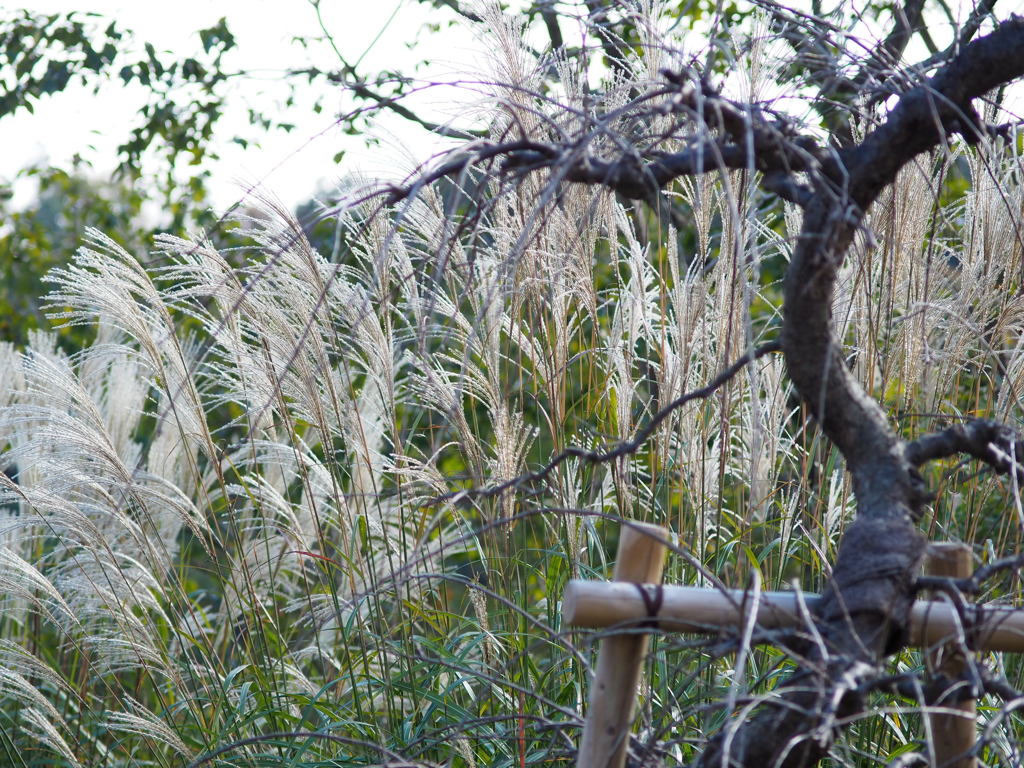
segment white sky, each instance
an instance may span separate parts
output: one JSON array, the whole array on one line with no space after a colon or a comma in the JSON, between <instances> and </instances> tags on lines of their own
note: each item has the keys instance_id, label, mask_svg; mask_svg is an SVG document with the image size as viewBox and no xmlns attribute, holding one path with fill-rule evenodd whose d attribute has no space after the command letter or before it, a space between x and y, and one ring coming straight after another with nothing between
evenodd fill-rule
<instances>
[{"instance_id":1,"label":"white sky","mask_svg":"<svg viewBox=\"0 0 1024 768\"><path fill-rule=\"evenodd\" d=\"M247 80L239 84L216 132L223 139L215 146L223 158L212 167L212 205L220 211L238 200L247 186L257 181L289 206L308 198L320 184L330 185L352 172L394 176L410 169L408 161L395 161L400 152L386 149L366 150L361 139L343 135L334 125L334 116L353 107L340 93L327 93L322 114L316 116L310 108L316 94L289 113L273 112L273 105L285 92L275 81L275 70L306 65L306 52L289 40L297 35L318 36L320 32L314 10L306 0L176 0L172 2L95 0L90 4L65 0L23 0L23 5L39 12L94 11L117 20L123 28L135 31L137 43L152 42L159 51L175 51L186 57L202 50L197 30L212 26L225 16L238 44L225 58L227 67L267 71L265 82ZM96 94L80 86L36 102L34 115L23 110L0 121L0 177L10 180L26 165L46 160L61 165L78 152L93 163L97 175L109 174L115 165L115 149L137 122L134 111L146 100L141 86L129 90L117 80ZM431 12L418 4L400 0L326 0L322 3L325 21L343 55L351 62L361 59L360 72L369 73L388 67L410 70L421 59L431 60L430 77L451 80L474 59L474 42L467 32L445 32L443 48L436 36L422 34L416 52L407 48ZM244 148L230 142L231 135L260 136L247 122L245 111L249 103L297 124L297 129L288 134L278 131L260 138L261 146ZM431 136L398 117L383 117L381 130L394 133L401 148L421 161L438 148ZM429 106L469 98L448 87L415 101L432 118L445 120L443 113ZM30 200L35 187L29 180L16 182L17 202ZM338 67L324 45L314 60L326 69ZM341 148L347 152L340 165L331 160ZM432 11L433 19L451 16Z\"/></svg>"},{"instance_id":2,"label":"white sky","mask_svg":"<svg viewBox=\"0 0 1024 768\"><path fill-rule=\"evenodd\" d=\"M285 95L275 74L283 68L306 66L308 54L325 70L338 67L326 45L309 54L289 41L295 36L319 36L315 11L307 0L176 0L172 3L113 0L24 0L10 4L41 12L94 11L117 20L123 28L135 31L137 44L150 41L161 51L176 51L183 57L201 51L197 30L211 26L224 16L238 44L225 58L226 67L267 72L265 80L239 80L217 130L220 161L211 166L211 204L219 213L237 201L254 182L290 206L308 198L321 186L327 188L346 176L361 173L398 179L427 158L441 147L437 139L402 119L384 114L379 121L381 132L395 136L388 146L367 150L359 137L343 136L333 123L336 115L355 106L340 91L327 93L322 114L316 115L310 110L316 93L288 113L274 113L298 125L294 132L263 135L260 146L240 147L229 142L232 135L257 136L247 123L246 106L274 110L275 98ZM321 0L326 23L343 55L365 74L392 67L434 81L474 80L479 48L466 29L446 29L441 34L419 33L425 22L451 19L451 13L431 9L414 0ZM146 96L143 87L125 88L118 79L95 95L80 86L37 102L34 115L23 110L0 121L0 178L11 180L23 166L46 160L62 166L77 152L93 163L96 175L109 174L116 162L115 146L126 139ZM470 88L436 87L405 102L430 119L444 122L455 105L474 99ZM35 190L31 180L16 182L16 202L29 202ZM969 0L953 3L958 17L966 16ZM413 66L424 59L430 63L426 70L413 72ZM331 159L342 148L347 154L340 164ZM414 51L407 47L414 39L418 44Z\"/></svg>"}]
</instances>

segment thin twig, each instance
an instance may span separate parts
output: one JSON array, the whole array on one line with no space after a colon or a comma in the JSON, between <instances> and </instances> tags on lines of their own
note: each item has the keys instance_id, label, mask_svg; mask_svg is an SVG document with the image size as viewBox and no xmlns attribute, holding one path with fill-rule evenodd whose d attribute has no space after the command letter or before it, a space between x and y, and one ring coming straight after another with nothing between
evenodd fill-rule
<instances>
[{"instance_id":1,"label":"thin twig","mask_svg":"<svg viewBox=\"0 0 1024 768\"><path fill-rule=\"evenodd\" d=\"M573 446L565 449L554 457L540 470L523 474L504 482L489 487L464 489L435 498L434 503L452 501L457 503L494 497L508 490L544 480L559 466L570 458L576 458L591 464L606 463L634 453L651 437L659 426L675 411L691 401L708 397L750 363L768 354L782 350L780 342L772 340L743 355L720 373L705 387L683 394L655 413L648 423L641 428L631 440L619 443L611 448L595 451Z\"/></svg>"}]
</instances>

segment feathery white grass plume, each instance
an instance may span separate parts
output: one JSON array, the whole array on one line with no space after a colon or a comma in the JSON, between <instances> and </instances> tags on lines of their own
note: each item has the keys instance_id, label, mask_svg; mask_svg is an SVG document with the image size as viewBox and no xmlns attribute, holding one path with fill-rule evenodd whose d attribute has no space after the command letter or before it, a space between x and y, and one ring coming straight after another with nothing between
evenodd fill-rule
<instances>
[{"instance_id":1,"label":"feathery white grass plume","mask_svg":"<svg viewBox=\"0 0 1024 768\"><path fill-rule=\"evenodd\" d=\"M72 761L88 747L62 741L93 701L107 709L97 743L124 744L171 763L273 723L359 724L360 737L391 743L449 711L489 718L504 709L531 717L550 703L539 697L524 710L509 692L549 675L570 700L582 667L577 651L550 630L550 668L514 675L527 652L521 619L546 621L562 576L587 574L606 565L606 512L671 521L703 562L727 563L733 549L780 560L780 576L818 544L796 535L800 510L818 505L824 550L832 546L853 509L842 471L791 406L780 357L763 358L708 399L677 408L642 449L606 465L571 459L535 487L513 487L498 498L447 494L515 479L570 446L605 447L633 437L650 416L776 331L779 285L765 276L782 271L800 220L796 208L766 213L749 176L713 173L664 190L691 231L659 230L661 206L629 211L609 192L557 185L558 167L511 187L475 167L390 209L351 208L340 213L330 261L317 252L294 217L273 200L262 199L241 222L256 255L219 251L203 237L160 237L161 267L149 270L97 232L70 267L54 274L54 317L98 326L98 342L68 360L51 336L35 335L25 356L0 343L0 468L13 467L0 502L0 628L2 685L30 709L29 730ZM1021 267L1012 229L991 219L1021 201L1008 166L967 196L932 211L931 172L908 171L872 219L877 248L865 236L843 269L834 307L840 336L859 372L882 394L935 410L967 364L1000 381L1001 408L1016 408L1024 366L1021 301L1008 291ZM596 158L653 137L666 115L644 123L617 111L668 62L659 9L645 2L627 9L643 44L616 66L607 100L594 107L585 73L561 57L539 62L519 27L490 2L477 29L496 56L483 87L494 106L486 124L498 139L577 137ZM769 34L762 18L727 87L774 98ZM58 640L75 678L62 681L56 664L15 646L30 633L35 611ZM462 722L441 724L466 763L483 763L479 733ZM550 63L563 73L564 111L538 90L539 74ZM780 538L755 551L777 517ZM466 580L482 572L496 600ZM822 489L798 482L814 469ZM463 204L474 205L475 218L460 218ZM956 266L938 264L960 248Z\"/></svg>"},{"instance_id":2,"label":"feathery white grass plume","mask_svg":"<svg viewBox=\"0 0 1024 768\"><path fill-rule=\"evenodd\" d=\"M736 81L735 90L737 100L742 103L751 104L777 103L780 96L778 83L784 79L779 76L782 69L788 63L790 50L784 37L778 33L778 25L787 22L774 20L767 9L758 8L753 11L752 25L741 32L738 28L733 33L733 50L739 53L732 63L736 66L729 68L729 74Z\"/></svg>"},{"instance_id":3,"label":"feathery white grass plume","mask_svg":"<svg viewBox=\"0 0 1024 768\"><path fill-rule=\"evenodd\" d=\"M828 476L828 487L827 504L825 509L820 532L823 551L830 552L834 551L842 528L853 516L855 512L855 501L847 486L841 471L835 471Z\"/></svg>"},{"instance_id":4,"label":"feathery white grass plume","mask_svg":"<svg viewBox=\"0 0 1024 768\"><path fill-rule=\"evenodd\" d=\"M58 624L76 623L75 614L60 592L43 573L6 546L0 546L0 606L5 614L14 619L21 613L8 606L8 601L20 601L25 604L33 604L42 615L57 620Z\"/></svg>"},{"instance_id":5,"label":"feathery white grass plume","mask_svg":"<svg viewBox=\"0 0 1024 768\"><path fill-rule=\"evenodd\" d=\"M0 667L0 696L13 698L26 708L37 712L51 723L63 724L63 719L58 711L41 690L15 669Z\"/></svg>"},{"instance_id":6,"label":"feathery white grass plume","mask_svg":"<svg viewBox=\"0 0 1024 768\"><path fill-rule=\"evenodd\" d=\"M107 711L104 725L115 732L132 734L140 737L144 740L154 740L171 748L173 752L185 761L191 761L195 756L195 752L187 746L177 733L167 725L165 721L134 698L127 696L122 700L128 711Z\"/></svg>"},{"instance_id":7,"label":"feathery white grass plume","mask_svg":"<svg viewBox=\"0 0 1024 768\"><path fill-rule=\"evenodd\" d=\"M539 122L536 100L532 95L538 92L537 63L535 57L525 44L525 31L522 20L502 11L500 4L491 0L485 0L480 7L481 23L475 27L489 54L478 59L490 68L482 74L483 89L491 93L494 101L497 124L492 130L500 134L510 123L520 126L524 135L535 135Z\"/></svg>"},{"instance_id":8,"label":"feathery white grass plume","mask_svg":"<svg viewBox=\"0 0 1024 768\"><path fill-rule=\"evenodd\" d=\"M78 694L61 673L53 668L48 662L40 658L35 653L11 640L5 639L0 639L0 667L8 670L19 675L24 679L38 680L37 689L42 685L47 685L64 696L81 704Z\"/></svg>"},{"instance_id":9,"label":"feathery white grass plume","mask_svg":"<svg viewBox=\"0 0 1024 768\"><path fill-rule=\"evenodd\" d=\"M58 754L68 765L77 767L82 765L65 739L56 726L54 722L61 722L58 714L56 721L48 710L41 711L33 706L27 706L18 713L26 728L36 736L40 743L48 747Z\"/></svg>"},{"instance_id":10,"label":"feathery white grass plume","mask_svg":"<svg viewBox=\"0 0 1024 768\"><path fill-rule=\"evenodd\" d=\"M0 409L6 408L16 400L16 394L24 389L23 377L21 373L20 354L12 342L0 341Z\"/></svg>"},{"instance_id":11,"label":"feathery white grass plume","mask_svg":"<svg viewBox=\"0 0 1024 768\"><path fill-rule=\"evenodd\" d=\"M745 515L748 520L763 521L768 518L771 497L775 490L779 474L799 450L796 439L786 431L787 422L794 416L787 404L792 388L784 379L784 363L780 357L771 357L756 367L757 374L752 387L764 387L758 400L751 398L742 404L740 411L741 427L738 437L745 444L732 455L743 463L737 462L732 471L749 485L749 510Z\"/></svg>"},{"instance_id":12,"label":"feathery white grass plume","mask_svg":"<svg viewBox=\"0 0 1024 768\"><path fill-rule=\"evenodd\" d=\"M50 317L55 321L78 325L102 321L120 330L139 347L142 359L146 361L157 384L166 394L182 436L210 454L214 453L211 438L206 428L204 406L192 379L193 361L189 359L187 344L178 339L176 326L153 280L140 263L108 237L91 228L87 234L91 247L80 248L71 266L50 271L47 279L55 286L47 298Z\"/></svg>"}]
</instances>

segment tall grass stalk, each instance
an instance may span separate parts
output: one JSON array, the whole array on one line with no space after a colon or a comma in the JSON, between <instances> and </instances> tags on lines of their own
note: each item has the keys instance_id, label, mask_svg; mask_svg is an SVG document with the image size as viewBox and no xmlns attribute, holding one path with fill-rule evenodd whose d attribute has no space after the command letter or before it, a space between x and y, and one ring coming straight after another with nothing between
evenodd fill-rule
<instances>
[{"instance_id":1,"label":"tall grass stalk","mask_svg":"<svg viewBox=\"0 0 1024 768\"><path fill-rule=\"evenodd\" d=\"M597 189L567 187L540 173L511 186L498 177L469 172L446 186L427 188L393 210L340 204L336 259L318 253L290 214L270 202L239 223L253 245L245 253L219 252L203 238L161 237L156 260L127 253L101 232L91 232L73 264L50 274L52 320L95 327L96 342L69 356L55 333L36 333L26 349L0 348L0 762L14 766L371 765L517 766L571 761L597 636L561 628L557 606L567 578L607 576L620 517L666 524L679 536L666 579L743 586L755 570L765 587L820 588L853 504L840 459L822 440L789 389L781 359L766 357L707 399L679 409L638 453L607 464L565 462L547 481L483 499L457 493L515 478L570 446L599 447L630 438L652 414L776 332L782 275L799 224L798 215L765 199L743 173L684 180L666 193L686 218L682 231ZM952 150L909 169L870 215L870 228L846 266L833 312L853 368L909 435L978 413L1018 420L1024 369L1021 157L1010 150ZM783 661L773 650L752 650L738 680L734 659L684 638L657 641L645 677L637 742L672 764L686 761L730 714L720 704L731 696L741 710L774 685ZM496 14L480 30L495 58L482 90L492 130L579 131L574 116L538 96L541 70L515 27ZM949 465L930 478L940 492L928 524L934 538L970 540L982 558L1019 549L1022 520L1005 506L1002 481ZM911 706L850 730L836 764L868 764L861 755L897 752L922 734ZM615 109L672 57L673 40L658 36L630 65L638 81L610 88L608 130L592 139L595 153L637 127ZM745 97L756 98L771 80L772 53L759 42L735 60ZM563 103L586 104L581 80L565 70ZM1017 722L1006 718L991 749L1013 750Z\"/></svg>"}]
</instances>

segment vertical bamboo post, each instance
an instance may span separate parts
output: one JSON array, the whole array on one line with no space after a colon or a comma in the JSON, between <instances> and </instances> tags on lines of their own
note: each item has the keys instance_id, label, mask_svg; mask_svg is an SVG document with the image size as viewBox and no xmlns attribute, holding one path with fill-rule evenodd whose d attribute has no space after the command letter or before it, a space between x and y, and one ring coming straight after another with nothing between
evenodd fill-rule
<instances>
[{"instance_id":1,"label":"vertical bamboo post","mask_svg":"<svg viewBox=\"0 0 1024 768\"><path fill-rule=\"evenodd\" d=\"M601 640L594 682L589 695L588 709L577 759L577 768L622 768L625 763L628 734L632 722L641 669L648 643L648 635L636 633L611 636ZM664 527L628 521L621 529L613 580L640 583L661 583L668 532Z\"/></svg>"},{"instance_id":2,"label":"vertical bamboo post","mask_svg":"<svg viewBox=\"0 0 1024 768\"><path fill-rule=\"evenodd\" d=\"M950 712L929 714L936 764L945 768L976 768L977 761L972 755L953 761L956 756L965 754L974 747L976 740L976 702L973 698L956 703L939 701L928 703L950 710L958 710L957 715ZM972 570L972 554L969 546L957 543L933 543L929 547L925 568L927 575L960 579L970 577ZM962 678L967 662L958 644L951 642L928 653L928 668L953 680Z\"/></svg>"}]
</instances>

